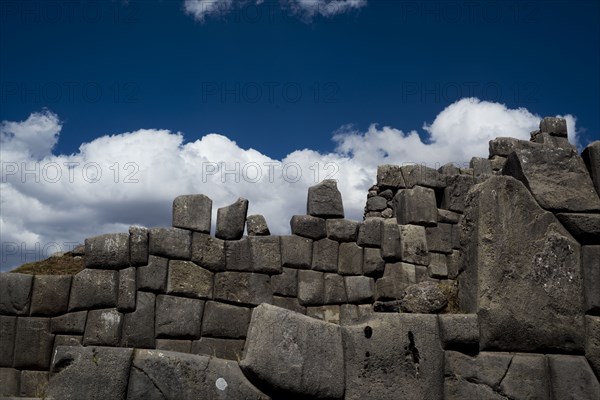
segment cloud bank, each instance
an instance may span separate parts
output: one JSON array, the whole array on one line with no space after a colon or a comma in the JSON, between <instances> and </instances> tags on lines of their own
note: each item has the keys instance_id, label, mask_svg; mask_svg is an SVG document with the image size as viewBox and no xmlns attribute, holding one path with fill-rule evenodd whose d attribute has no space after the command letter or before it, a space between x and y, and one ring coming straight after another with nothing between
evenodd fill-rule
<instances>
[{"instance_id":1,"label":"cloud bank","mask_svg":"<svg viewBox=\"0 0 600 400\"><path fill-rule=\"evenodd\" d=\"M436 168L448 162L466 164L472 156L487 156L489 139L499 136L510 136L526 140L541 118L525 109L508 109L504 105L468 98L455 102L440 112L430 124L424 124L421 133L372 124L364 133L346 125L333 134L335 149L328 154L308 149L297 150L278 160L251 148L245 150L224 135L211 133L193 142L186 142L182 133L158 129L145 129L99 138L81 145L78 152L69 155L51 153L63 128L59 116L48 110L32 113L25 121L3 121L0 125L1 150L0 219L2 270L45 257L56 251L67 251L87 237L103 233L127 231L129 225L171 226L171 201L180 194L203 193L213 199L213 226L216 219L216 209L232 203L240 196L250 200L249 214L264 214L273 234L289 234L289 221L292 215L305 213L307 188L326 178L337 179L343 198L347 218L361 220L368 187L375 183L377 165L419 163ZM577 143L575 117L567 115L571 143Z\"/></svg>"}]
</instances>

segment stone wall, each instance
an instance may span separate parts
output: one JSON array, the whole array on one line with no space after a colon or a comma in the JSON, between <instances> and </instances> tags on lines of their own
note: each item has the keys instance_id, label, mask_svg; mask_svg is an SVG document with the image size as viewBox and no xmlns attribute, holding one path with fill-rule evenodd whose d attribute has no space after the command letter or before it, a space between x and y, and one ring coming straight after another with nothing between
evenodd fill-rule
<instances>
[{"instance_id":1,"label":"stone wall","mask_svg":"<svg viewBox=\"0 0 600 400\"><path fill-rule=\"evenodd\" d=\"M326 398L331 399L600 399L600 180L600 142L594 142L580 155L566 140L566 122L558 118L544 118L530 142L501 137L490 142L490 158L472 158L470 168L383 165L378 168L376 185L369 190L364 222L345 220L342 198L333 180L309 188L306 214L291 217L291 236L273 236L262 215L247 216L248 202L244 199L218 209L215 236L210 236L212 201L205 195L183 195L173 201L173 228L131 227L128 233L108 234L85 239L85 270L73 276L34 276L12 273L0 274L0 396L66 399Z\"/></svg>"}]
</instances>

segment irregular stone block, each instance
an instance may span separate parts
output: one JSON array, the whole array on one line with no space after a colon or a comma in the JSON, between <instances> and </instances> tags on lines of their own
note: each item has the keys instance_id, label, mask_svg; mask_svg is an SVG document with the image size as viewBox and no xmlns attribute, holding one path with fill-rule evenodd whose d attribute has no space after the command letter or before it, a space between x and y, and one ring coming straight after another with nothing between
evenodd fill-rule
<instances>
[{"instance_id":1,"label":"irregular stone block","mask_svg":"<svg viewBox=\"0 0 600 400\"><path fill-rule=\"evenodd\" d=\"M400 165L388 165L379 165L377 168L377 186L380 188L404 188L405 184Z\"/></svg>"},{"instance_id":2,"label":"irregular stone block","mask_svg":"<svg viewBox=\"0 0 600 400\"><path fill-rule=\"evenodd\" d=\"M506 157L500 156L495 155L490 158L491 167L494 172L499 171L501 171L506 161Z\"/></svg>"},{"instance_id":3,"label":"irregular stone block","mask_svg":"<svg viewBox=\"0 0 600 400\"><path fill-rule=\"evenodd\" d=\"M600 317L594 316L585 316L586 328L586 333L585 356L596 374L596 376L600 376Z\"/></svg>"},{"instance_id":4,"label":"irregular stone block","mask_svg":"<svg viewBox=\"0 0 600 400\"><path fill-rule=\"evenodd\" d=\"M445 188L441 203L441 208L456 212L462 213L464 210L464 201L467 194L470 189L476 182L473 175L455 175L447 177L447 187Z\"/></svg>"},{"instance_id":5,"label":"irregular stone block","mask_svg":"<svg viewBox=\"0 0 600 400\"><path fill-rule=\"evenodd\" d=\"M255 272L270 274L282 274L282 262L280 240L280 236L255 236L248 238L250 249L250 253L252 261L252 270Z\"/></svg>"},{"instance_id":6,"label":"irregular stone block","mask_svg":"<svg viewBox=\"0 0 600 400\"><path fill-rule=\"evenodd\" d=\"M392 261L399 260L401 256L400 235L400 230L396 220L394 219L384 219L381 225L381 256L387 261Z\"/></svg>"},{"instance_id":7,"label":"irregular stone block","mask_svg":"<svg viewBox=\"0 0 600 400\"><path fill-rule=\"evenodd\" d=\"M80 311L66 314L57 317L51 318L51 332L57 334L55 333L84 334L85 325L87 318L87 311Z\"/></svg>"},{"instance_id":8,"label":"irregular stone block","mask_svg":"<svg viewBox=\"0 0 600 400\"><path fill-rule=\"evenodd\" d=\"M338 273L341 275L362 275L363 273L362 269L363 259L363 249L355 243L341 243L339 247L338 260Z\"/></svg>"},{"instance_id":9,"label":"irregular stone block","mask_svg":"<svg viewBox=\"0 0 600 400\"><path fill-rule=\"evenodd\" d=\"M220 272L215 275L215 284L214 299L218 300L252 306L264 303L270 303L272 300L272 290L268 275L255 273L233 272Z\"/></svg>"},{"instance_id":10,"label":"irregular stone block","mask_svg":"<svg viewBox=\"0 0 600 400\"><path fill-rule=\"evenodd\" d=\"M308 270L298 270L298 299L301 305L307 306L312 305L324 305L324 273L318 271Z\"/></svg>"},{"instance_id":11,"label":"irregular stone block","mask_svg":"<svg viewBox=\"0 0 600 400\"><path fill-rule=\"evenodd\" d=\"M15 338L14 367L20 369L49 369L52 354L52 349L54 337L50 332L50 322L49 318L44 318L31 317L27 318L18 318Z\"/></svg>"},{"instance_id":12,"label":"irregular stone block","mask_svg":"<svg viewBox=\"0 0 600 400\"><path fill-rule=\"evenodd\" d=\"M247 219L246 223L248 235L251 236L266 236L271 235L266 221L263 215L249 215Z\"/></svg>"},{"instance_id":13,"label":"irregular stone block","mask_svg":"<svg viewBox=\"0 0 600 400\"><path fill-rule=\"evenodd\" d=\"M173 398L184 400L201 399L233 399L264 400L269 399L247 381L235 361L218 359L213 357L154 350L135 350L127 395L127 400L167 399L166 394L173 394Z\"/></svg>"},{"instance_id":14,"label":"irregular stone block","mask_svg":"<svg viewBox=\"0 0 600 400\"><path fill-rule=\"evenodd\" d=\"M197 299L193 299L173 296L161 295L157 295L156 300L155 334L157 338L192 338L196 339L200 337L200 331L201 323L204 307L204 301Z\"/></svg>"},{"instance_id":15,"label":"irregular stone block","mask_svg":"<svg viewBox=\"0 0 600 400\"><path fill-rule=\"evenodd\" d=\"M251 272L253 269L249 238L245 237L240 240L232 241L225 241L226 266L226 270Z\"/></svg>"},{"instance_id":16,"label":"irregular stone block","mask_svg":"<svg viewBox=\"0 0 600 400\"><path fill-rule=\"evenodd\" d=\"M31 297L31 292L33 285L33 275L14 273L0 273L0 293L2 294L0 297L0 314L5 315L27 315L29 312Z\"/></svg>"},{"instance_id":17,"label":"irregular stone block","mask_svg":"<svg viewBox=\"0 0 600 400\"><path fill-rule=\"evenodd\" d=\"M340 304L348 302L348 298L346 294L346 287L344 281L344 277L337 274L327 273L324 276L324 304Z\"/></svg>"},{"instance_id":18,"label":"irregular stone block","mask_svg":"<svg viewBox=\"0 0 600 400\"><path fill-rule=\"evenodd\" d=\"M582 157L589 173L592 179L596 192L600 197L600 141L594 141L584 149L582 153Z\"/></svg>"},{"instance_id":19,"label":"irregular stone block","mask_svg":"<svg viewBox=\"0 0 600 400\"><path fill-rule=\"evenodd\" d=\"M148 228L137 226L131 226L129 229L129 261L131 266L142 266L148 264L149 249L148 236Z\"/></svg>"},{"instance_id":20,"label":"irregular stone block","mask_svg":"<svg viewBox=\"0 0 600 400\"><path fill-rule=\"evenodd\" d=\"M429 265L430 260L429 257L429 251L426 236L426 230L424 227L415 225L399 225L400 235L400 258L402 261L419 265Z\"/></svg>"},{"instance_id":21,"label":"irregular stone block","mask_svg":"<svg viewBox=\"0 0 600 400\"><path fill-rule=\"evenodd\" d=\"M340 321L340 305L324 305L326 306L310 307L307 308L307 316L321 320L330 323L339 325Z\"/></svg>"},{"instance_id":22,"label":"irregular stone block","mask_svg":"<svg viewBox=\"0 0 600 400\"><path fill-rule=\"evenodd\" d=\"M136 291L137 287L136 282L136 267L131 267L119 271L118 290L118 300L117 309L121 312L127 312L135 310L136 298Z\"/></svg>"},{"instance_id":23,"label":"irregular stone block","mask_svg":"<svg viewBox=\"0 0 600 400\"><path fill-rule=\"evenodd\" d=\"M600 214L589 214L559 213L555 215L563 225L573 236L580 244L587 245L600 244Z\"/></svg>"},{"instance_id":24,"label":"irregular stone block","mask_svg":"<svg viewBox=\"0 0 600 400\"><path fill-rule=\"evenodd\" d=\"M307 201L307 214L312 216L324 218L344 218L344 211L341 194L337 188L337 184L335 180L325 180L318 184L310 187L309 186Z\"/></svg>"},{"instance_id":25,"label":"irregular stone block","mask_svg":"<svg viewBox=\"0 0 600 400\"><path fill-rule=\"evenodd\" d=\"M337 272L338 264L338 260L339 242L326 238L313 242L313 250L312 269L315 270L325 272ZM328 220L332 222L337 220Z\"/></svg>"},{"instance_id":26,"label":"irregular stone block","mask_svg":"<svg viewBox=\"0 0 600 400\"><path fill-rule=\"evenodd\" d=\"M584 295L585 303L584 307L586 312L595 315L600 315L600 245L596 246L582 246L582 267L583 273Z\"/></svg>"},{"instance_id":27,"label":"irregular stone block","mask_svg":"<svg viewBox=\"0 0 600 400\"><path fill-rule=\"evenodd\" d=\"M224 271L226 268L226 264L225 241L212 237L208 234L194 232L192 241L191 260L202 267L214 272Z\"/></svg>"},{"instance_id":28,"label":"irregular stone block","mask_svg":"<svg viewBox=\"0 0 600 400\"><path fill-rule=\"evenodd\" d=\"M123 319L123 314L114 309L105 309L103 310L91 310L88 314L83 342L84 346L96 345L105 346L118 346L121 338L121 330Z\"/></svg>"},{"instance_id":29,"label":"irregular stone block","mask_svg":"<svg viewBox=\"0 0 600 400\"><path fill-rule=\"evenodd\" d=\"M189 297L202 298L212 298L213 294L213 288L214 274L190 261L170 260L168 271L167 293Z\"/></svg>"},{"instance_id":30,"label":"irregular stone block","mask_svg":"<svg viewBox=\"0 0 600 400\"><path fill-rule=\"evenodd\" d=\"M492 166L490 160L483 158L477 157L473 157L470 161L470 168L473 168L474 176L489 175L493 174Z\"/></svg>"},{"instance_id":31,"label":"irregular stone block","mask_svg":"<svg viewBox=\"0 0 600 400\"><path fill-rule=\"evenodd\" d=\"M448 279L448 269L446 263L446 255L438 253L431 253L431 259L430 263L428 267L428 272L430 277L436 279Z\"/></svg>"},{"instance_id":32,"label":"irregular stone block","mask_svg":"<svg viewBox=\"0 0 600 400\"><path fill-rule=\"evenodd\" d=\"M156 343L155 346L156 350L161 350L177 352L186 353L191 353L192 349L192 340L164 339L156 339Z\"/></svg>"},{"instance_id":33,"label":"irregular stone block","mask_svg":"<svg viewBox=\"0 0 600 400\"><path fill-rule=\"evenodd\" d=\"M363 253L363 271L364 275L374 277L379 277L384 273L385 262L381 255L381 250L377 248L364 248Z\"/></svg>"},{"instance_id":34,"label":"irregular stone block","mask_svg":"<svg viewBox=\"0 0 600 400\"><path fill-rule=\"evenodd\" d=\"M13 316L0 316L0 367L12 367L13 363L14 346L15 340L17 318Z\"/></svg>"},{"instance_id":35,"label":"irregular stone block","mask_svg":"<svg viewBox=\"0 0 600 400\"><path fill-rule=\"evenodd\" d=\"M282 308L302 314L306 314L306 307L302 306L299 302L297 298L293 297L285 297L273 296L273 305Z\"/></svg>"},{"instance_id":36,"label":"irregular stone block","mask_svg":"<svg viewBox=\"0 0 600 400\"><path fill-rule=\"evenodd\" d=\"M312 262L312 251L313 241L309 239L294 235L289 236L281 236L281 249L282 265L285 267L310 269Z\"/></svg>"},{"instance_id":37,"label":"irregular stone block","mask_svg":"<svg viewBox=\"0 0 600 400\"><path fill-rule=\"evenodd\" d=\"M326 237L326 220L308 215L294 215L290 221L291 231L292 234L315 240L318 240Z\"/></svg>"},{"instance_id":38,"label":"irregular stone block","mask_svg":"<svg viewBox=\"0 0 600 400\"><path fill-rule=\"evenodd\" d=\"M387 207L387 200L383 197L379 196L375 196L367 199L366 210L369 211L382 211L386 209Z\"/></svg>"},{"instance_id":39,"label":"irregular stone block","mask_svg":"<svg viewBox=\"0 0 600 400\"><path fill-rule=\"evenodd\" d=\"M461 248L460 238L461 226L460 224L456 224L451 226L452 230L452 249L455 250L460 250Z\"/></svg>"},{"instance_id":40,"label":"irregular stone block","mask_svg":"<svg viewBox=\"0 0 600 400\"><path fill-rule=\"evenodd\" d=\"M539 127L540 133L548 133L554 136L567 137L567 126L565 118L549 117L544 117L540 122Z\"/></svg>"},{"instance_id":41,"label":"irregular stone block","mask_svg":"<svg viewBox=\"0 0 600 400\"><path fill-rule=\"evenodd\" d=\"M20 379L20 397L34 397L39 398L45 395L47 388L49 376L47 371L22 371Z\"/></svg>"},{"instance_id":42,"label":"irregular stone block","mask_svg":"<svg viewBox=\"0 0 600 400\"><path fill-rule=\"evenodd\" d=\"M243 198L239 198L236 202L228 206L224 207L218 209L215 236L220 239L231 240L238 240L242 238L246 222L248 206L248 200Z\"/></svg>"},{"instance_id":43,"label":"irregular stone block","mask_svg":"<svg viewBox=\"0 0 600 400\"><path fill-rule=\"evenodd\" d=\"M159 292L163 292L165 291L168 272L168 259L166 258L154 256L149 256L148 264L137 268L137 290L145 290Z\"/></svg>"},{"instance_id":44,"label":"irregular stone block","mask_svg":"<svg viewBox=\"0 0 600 400\"><path fill-rule=\"evenodd\" d=\"M174 259L180 259L189 260L191 257L191 251L192 233L191 231L178 228L151 228L149 231L149 254Z\"/></svg>"},{"instance_id":45,"label":"irregular stone block","mask_svg":"<svg viewBox=\"0 0 600 400\"><path fill-rule=\"evenodd\" d=\"M518 139L510 137L498 137L494 139L489 141L489 157L498 156L508 157L509 154L514 151L528 146L528 141Z\"/></svg>"},{"instance_id":46,"label":"irregular stone block","mask_svg":"<svg viewBox=\"0 0 600 400\"><path fill-rule=\"evenodd\" d=\"M105 234L85 239L85 268L114 269L129 268L129 233L116 233L114 234Z\"/></svg>"},{"instance_id":47,"label":"irregular stone block","mask_svg":"<svg viewBox=\"0 0 600 400\"><path fill-rule=\"evenodd\" d=\"M242 358L243 350L245 341L243 340L230 339L207 337L203 337L196 341L193 341L191 350L192 354L205 355L222 359L238 361Z\"/></svg>"},{"instance_id":48,"label":"irregular stone block","mask_svg":"<svg viewBox=\"0 0 600 400\"><path fill-rule=\"evenodd\" d=\"M452 253L453 237L453 232L451 224L443 223L438 223L438 225L434 227L427 227L426 232L427 246L429 251L430 251L448 254Z\"/></svg>"},{"instance_id":49,"label":"irregular stone block","mask_svg":"<svg viewBox=\"0 0 600 400\"><path fill-rule=\"evenodd\" d=\"M209 197L201 194L193 195L182 195L175 198L173 202L173 226L204 233L210 233L211 223L212 201Z\"/></svg>"},{"instance_id":50,"label":"irregular stone block","mask_svg":"<svg viewBox=\"0 0 600 400\"><path fill-rule=\"evenodd\" d=\"M573 356L553 354L547 356L553 396L554 399L566 399L570 398L577 399L596 399L600 398L600 385L584 356Z\"/></svg>"},{"instance_id":51,"label":"irregular stone block","mask_svg":"<svg viewBox=\"0 0 600 400\"><path fill-rule=\"evenodd\" d=\"M431 188L441 188L445 187L445 181L438 171L424 165L406 165L401 167L403 177L407 188L412 188L416 186L421 186Z\"/></svg>"},{"instance_id":52,"label":"irregular stone block","mask_svg":"<svg viewBox=\"0 0 600 400\"><path fill-rule=\"evenodd\" d=\"M121 347L154 348L155 344L155 294L146 292L137 292L135 311L125 314L123 320L121 342Z\"/></svg>"},{"instance_id":53,"label":"irregular stone block","mask_svg":"<svg viewBox=\"0 0 600 400\"><path fill-rule=\"evenodd\" d=\"M359 222L350 220L342 219L332 219L326 221L326 229L328 238L339 242L356 242L358 234L359 226Z\"/></svg>"},{"instance_id":54,"label":"irregular stone block","mask_svg":"<svg viewBox=\"0 0 600 400\"><path fill-rule=\"evenodd\" d=\"M19 396L19 391L20 371L16 369L10 368L0 368L0 396L15 396Z\"/></svg>"},{"instance_id":55,"label":"irregular stone block","mask_svg":"<svg viewBox=\"0 0 600 400\"><path fill-rule=\"evenodd\" d=\"M438 223L442 223L457 224L459 220L460 214L455 212L443 209L438 208L437 213L438 211Z\"/></svg>"},{"instance_id":56,"label":"irregular stone block","mask_svg":"<svg viewBox=\"0 0 600 400\"><path fill-rule=\"evenodd\" d=\"M453 163L449 163L442 165L438 170L439 173L445 175L456 175L460 174L460 172L459 167L458 167Z\"/></svg>"},{"instance_id":57,"label":"irregular stone block","mask_svg":"<svg viewBox=\"0 0 600 400\"><path fill-rule=\"evenodd\" d=\"M452 250L454 251L446 256L446 264L448 276L448 279L456 279L461 271L462 259L462 252L457 250Z\"/></svg>"},{"instance_id":58,"label":"irregular stone block","mask_svg":"<svg viewBox=\"0 0 600 400\"><path fill-rule=\"evenodd\" d=\"M357 244L361 246L370 247L381 247L381 240L383 218L369 218L359 225L359 231L357 240Z\"/></svg>"},{"instance_id":59,"label":"irregular stone block","mask_svg":"<svg viewBox=\"0 0 600 400\"><path fill-rule=\"evenodd\" d=\"M33 291L31 299L30 315L51 316L65 313L67 311L71 282L71 275L35 275L33 283Z\"/></svg>"},{"instance_id":60,"label":"irregular stone block","mask_svg":"<svg viewBox=\"0 0 600 400\"><path fill-rule=\"evenodd\" d=\"M83 336L77 335L56 335L54 341L52 353L53 355L56 354L56 351L59 346L76 346L81 347L83 344Z\"/></svg>"},{"instance_id":61,"label":"irregular stone block","mask_svg":"<svg viewBox=\"0 0 600 400\"><path fill-rule=\"evenodd\" d=\"M297 275L298 271L297 269L283 268L282 274L276 275L271 276L271 285L273 289L273 293L277 295L293 297L297 297L297 290L298 284Z\"/></svg>"},{"instance_id":62,"label":"irregular stone block","mask_svg":"<svg viewBox=\"0 0 600 400\"><path fill-rule=\"evenodd\" d=\"M404 291L408 286L417 282L415 266L410 264L399 262L400 263L386 264L383 277L377 280L376 284L378 300L394 300L402 298Z\"/></svg>"},{"instance_id":63,"label":"irregular stone block","mask_svg":"<svg viewBox=\"0 0 600 400\"><path fill-rule=\"evenodd\" d=\"M436 282L425 281L411 285L410 285L404 290L404 295L401 299L400 306L403 312L428 314L438 312L446 307L448 303L448 299Z\"/></svg>"},{"instance_id":64,"label":"irregular stone block","mask_svg":"<svg viewBox=\"0 0 600 400\"><path fill-rule=\"evenodd\" d=\"M116 307L118 296L118 272L109 270L86 269L73 276L69 301L68 311L76 311L86 309Z\"/></svg>"},{"instance_id":65,"label":"irregular stone block","mask_svg":"<svg viewBox=\"0 0 600 400\"><path fill-rule=\"evenodd\" d=\"M372 303L374 299L375 287L374 279L364 276L346 276L344 278L346 289L347 298L349 303Z\"/></svg>"},{"instance_id":66,"label":"irregular stone block","mask_svg":"<svg viewBox=\"0 0 600 400\"><path fill-rule=\"evenodd\" d=\"M49 382L46 398L56 399L73 400L79 399L100 400L108 399L125 400L130 371L133 349L102 347L61 347L57 348L51 369L52 377Z\"/></svg>"},{"instance_id":67,"label":"irregular stone block","mask_svg":"<svg viewBox=\"0 0 600 400\"><path fill-rule=\"evenodd\" d=\"M479 348L479 330L477 314L440 314L438 318L442 342L444 349L462 351L463 353L470 352L478 352Z\"/></svg>"},{"instance_id":68,"label":"irregular stone block","mask_svg":"<svg viewBox=\"0 0 600 400\"><path fill-rule=\"evenodd\" d=\"M464 237L469 239L463 251L463 264L467 267L459 276L459 292L460 308L468 312L477 312L481 331L480 348L493 350L541 352L550 350L568 352L583 350L583 286L580 262L580 246L571 237L552 214L541 209L522 183L510 177L491 177L474 188L469 195L462 225Z\"/></svg>"},{"instance_id":69,"label":"irregular stone block","mask_svg":"<svg viewBox=\"0 0 600 400\"><path fill-rule=\"evenodd\" d=\"M245 374L258 385L265 388L265 392L274 398L285 397L327 398L340 399L344 394L344 379L342 375L344 370L343 352L340 327L334 324L328 323L280 308L265 304L257 307L253 312L244 355L240 365Z\"/></svg>"},{"instance_id":70,"label":"irregular stone block","mask_svg":"<svg viewBox=\"0 0 600 400\"><path fill-rule=\"evenodd\" d=\"M434 189L425 188L418 185L411 189L402 189L398 191L394 198L394 208L396 217L398 224L412 224L426 226L435 226L437 223L437 207Z\"/></svg>"},{"instance_id":71,"label":"irregular stone block","mask_svg":"<svg viewBox=\"0 0 600 400\"><path fill-rule=\"evenodd\" d=\"M205 306L201 332L201 336L217 337L235 339L245 338L250 320L251 310L247 308L212 301L208 301Z\"/></svg>"},{"instance_id":72,"label":"irregular stone block","mask_svg":"<svg viewBox=\"0 0 600 400\"><path fill-rule=\"evenodd\" d=\"M346 384L345 399L443 399L444 355L441 347L436 315L384 314L374 314L355 325L342 326L345 361Z\"/></svg>"}]
</instances>

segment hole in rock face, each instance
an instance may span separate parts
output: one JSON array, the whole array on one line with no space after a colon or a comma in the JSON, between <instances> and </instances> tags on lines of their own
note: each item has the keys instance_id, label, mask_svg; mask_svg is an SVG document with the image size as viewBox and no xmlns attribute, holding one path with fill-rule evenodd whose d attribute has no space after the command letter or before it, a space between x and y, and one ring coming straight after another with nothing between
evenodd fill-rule
<instances>
[{"instance_id":1,"label":"hole in rock face","mask_svg":"<svg viewBox=\"0 0 600 400\"><path fill-rule=\"evenodd\" d=\"M370 352L367 351L365 354L365 357L368 357L366 358L370 357Z\"/></svg>"},{"instance_id":2,"label":"hole in rock face","mask_svg":"<svg viewBox=\"0 0 600 400\"><path fill-rule=\"evenodd\" d=\"M366 326L364 329L364 334L366 338L371 338L372 336L372 328L370 326Z\"/></svg>"}]
</instances>

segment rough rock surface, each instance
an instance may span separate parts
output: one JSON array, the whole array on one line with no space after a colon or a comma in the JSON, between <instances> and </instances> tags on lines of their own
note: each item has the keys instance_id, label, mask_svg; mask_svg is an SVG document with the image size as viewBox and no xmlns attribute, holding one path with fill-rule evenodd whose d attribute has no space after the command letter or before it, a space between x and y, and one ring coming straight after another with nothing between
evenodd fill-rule
<instances>
[{"instance_id":1,"label":"rough rock surface","mask_svg":"<svg viewBox=\"0 0 600 400\"><path fill-rule=\"evenodd\" d=\"M231 240L238 240L242 238L246 222L248 207L248 200L240 197L236 202L228 206L219 208L217 212L217 218L215 236L220 239Z\"/></svg>"},{"instance_id":2,"label":"rough rock surface","mask_svg":"<svg viewBox=\"0 0 600 400\"><path fill-rule=\"evenodd\" d=\"M405 290L402 298L400 304L402 311L412 313L425 313L425 314L437 312L441 310L447 305L448 301L446 296L441 290L436 282L427 281L408 286Z\"/></svg>"},{"instance_id":3,"label":"rough rock surface","mask_svg":"<svg viewBox=\"0 0 600 400\"><path fill-rule=\"evenodd\" d=\"M341 194L337 188L337 184L335 180L325 180L320 183L311 187L308 189L307 210L307 214L312 216L324 218L344 218L344 211Z\"/></svg>"},{"instance_id":4,"label":"rough rock surface","mask_svg":"<svg viewBox=\"0 0 600 400\"><path fill-rule=\"evenodd\" d=\"M173 202L173 226L177 227L205 233L210 233L211 222L212 200L207 196L200 194L193 195L184 195L176 197Z\"/></svg>"}]
</instances>

